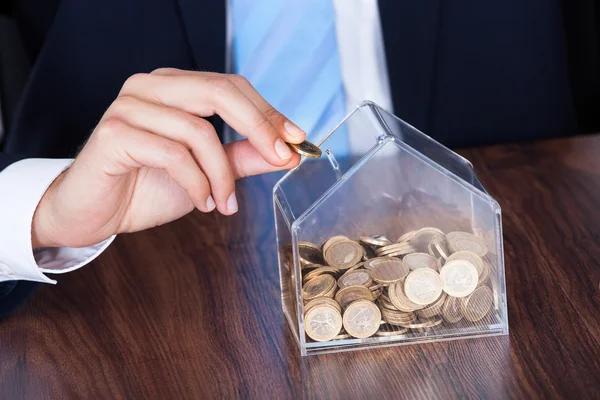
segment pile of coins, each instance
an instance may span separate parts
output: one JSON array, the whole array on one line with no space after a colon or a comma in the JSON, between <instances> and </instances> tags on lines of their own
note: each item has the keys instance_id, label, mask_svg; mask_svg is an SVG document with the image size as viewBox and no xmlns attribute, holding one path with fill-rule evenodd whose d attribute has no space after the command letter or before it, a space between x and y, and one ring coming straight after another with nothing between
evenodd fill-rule
<instances>
[{"instance_id":1,"label":"pile of coins","mask_svg":"<svg viewBox=\"0 0 600 400\"><path fill-rule=\"evenodd\" d=\"M469 324L484 320L493 308L498 309L498 294L487 246L480 233L452 232L445 234L435 227L425 227L405 234L395 242L382 235L362 236L356 241L342 235L331 237L320 246L307 242L299 242L298 253L302 268L302 299L304 306L304 327L308 338L319 342L352 338L365 338L373 336L392 336L433 331L455 324ZM291 257L291 244L283 247L288 257Z\"/></svg>"}]
</instances>

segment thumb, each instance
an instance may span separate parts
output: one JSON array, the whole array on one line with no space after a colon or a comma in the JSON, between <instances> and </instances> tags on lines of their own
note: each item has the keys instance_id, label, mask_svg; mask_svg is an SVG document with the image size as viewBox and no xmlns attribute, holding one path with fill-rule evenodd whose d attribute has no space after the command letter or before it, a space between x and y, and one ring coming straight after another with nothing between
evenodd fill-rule
<instances>
[{"instance_id":1,"label":"thumb","mask_svg":"<svg viewBox=\"0 0 600 400\"><path fill-rule=\"evenodd\" d=\"M282 170L290 169L296 167L299 163L301 158L299 154L292 152L292 156L287 164L278 167L269 164L251 144L248 140L240 140L235 142L223 145L233 172L235 179Z\"/></svg>"}]
</instances>

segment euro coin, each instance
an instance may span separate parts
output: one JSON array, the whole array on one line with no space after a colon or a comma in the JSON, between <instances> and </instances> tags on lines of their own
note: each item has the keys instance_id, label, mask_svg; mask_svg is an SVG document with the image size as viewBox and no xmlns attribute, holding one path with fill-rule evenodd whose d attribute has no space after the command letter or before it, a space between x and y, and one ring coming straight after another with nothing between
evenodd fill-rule
<instances>
[{"instance_id":1,"label":"euro coin","mask_svg":"<svg viewBox=\"0 0 600 400\"><path fill-rule=\"evenodd\" d=\"M438 270L438 260L434 257L429 254L425 253L412 253L407 255L403 258L403 262L410 270L414 270L422 268L428 268L434 270Z\"/></svg>"},{"instance_id":2,"label":"euro coin","mask_svg":"<svg viewBox=\"0 0 600 400\"><path fill-rule=\"evenodd\" d=\"M322 154L321 149L315 145L307 141L304 141L298 144L291 143L287 143L290 148L295 152L299 154L308 158L320 158Z\"/></svg>"},{"instance_id":3,"label":"euro coin","mask_svg":"<svg viewBox=\"0 0 600 400\"><path fill-rule=\"evenodd\" d=\"M343 326L347 333L356 338L364 338L372 336L379 329L381 322L381 313L378 307L373 302L362 300L350 304L346 309L343 315Z\"/></svg>"},{"instance_id":4,"label":"euro coin","mask_svg":"<svg viewBox=\"0 0 600 400\"><path fill-rule=\"evenodd\" d=\"M469 295L474 291L478 284L478 276L477 271L474 265L468 261L459 259L446 262L440 271L440 276L443 283L443 290L449 295L456 297L464 297Z\"/></svg>"},{"instance_id":5,"label":"euro coin","mask_svg":"<svg viewBox=\"0 0 600 400\"><path fill-rule=\"evenodd\" d=\"M405 278L408 274L409 270L403 263L401 260L394 258L378 258L376 262L371 264L373 266L371 270L371 278L376 282L383 284L392 284Z\"/></svg>"},{"instance_id":6,"label":"euro coin","mask_svg":"<svg viewBox=\"0 0 600 400\"><path fill-rule=\"evenodd\" d=\"M421 305L429 305L439 298L442 292L443 283L440 276L437 272L427 268L423 268L412 271L406 278L404 282L404 292L411 302Z\"/></svg>"},{"instance_id":7,"label":"euro coin","mask_svg":"<svg viewBox=\"0 0 600 400\"><path fill-rule=\"evenodd\" d=\"M343 288L349 286L360 285L368 287L373 281L368 270L359 269L347 274L343 275L338 281L338 287Z\"/></svg>"},{"instance_id":8,"label":"euro coin","mask_svg":"<svg viewBox=\"0 0 600 400\"><path fill-rule=\"evenodd\" d=\"M312 308L305 316L305 330L307 335L312 339L319 342L327 341L331 340L339 334L343 325L342 317L339 311L334 307L327 305L320 305Z\"/></svg>"},{"instance_id":9,"label":"euro coin","mask_svg":"<svg viewBox=\"0 0 600 400\"><path fill-rule=\"evenodd\" d=\"M324 274L326 275L320 275L308 281L303 287L302 294L304 301L307 301L317 297L323 296L331 291L332 287L335 287L336 280L330 275Z\"/></svg>"},{"instance_id":10,"label":"euro coin","mask_svg":"<svg viewBox=\"0 0 600 400\"><path fill-rule=\"evenodd\" d=\"M461 311L464 318L472 322L477 322L485 317L492 307L493 301L493 294L491 289L486 286L480 286L469 296L461 299Z\"/></svg>"},{"instance_id":11,"label":"euro coin","mask_svg":"<svg viewBox=\"0 0 600 400\"><path fill-rule=\"evenodd\" d=\"M340 269L346 269L355 265L361 261L364 251L362 246L355 242L347 240L349 241L341 241L333 243L324 254L325 260L332 267Z\"/></svg>"}]
</instances>

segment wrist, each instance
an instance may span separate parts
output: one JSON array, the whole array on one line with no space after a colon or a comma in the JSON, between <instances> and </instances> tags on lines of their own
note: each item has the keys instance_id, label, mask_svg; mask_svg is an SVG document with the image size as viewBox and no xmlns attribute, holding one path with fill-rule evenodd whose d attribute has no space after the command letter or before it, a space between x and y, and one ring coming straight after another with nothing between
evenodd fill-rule
<instances>
[{"instance_id":1,"label":"wrist","mask_svg":"<svg viewBox=\"0 0 600 400\"><path fill-rule=\"evenodd\" d=\"M60 182L64 179L65 171L58 176L47 189L37 207L32 220L31 234L32 248L53 247L62 247L58 240L57 230L54 223L53 201L54 195Z\"/></svg>"}]
</instances>

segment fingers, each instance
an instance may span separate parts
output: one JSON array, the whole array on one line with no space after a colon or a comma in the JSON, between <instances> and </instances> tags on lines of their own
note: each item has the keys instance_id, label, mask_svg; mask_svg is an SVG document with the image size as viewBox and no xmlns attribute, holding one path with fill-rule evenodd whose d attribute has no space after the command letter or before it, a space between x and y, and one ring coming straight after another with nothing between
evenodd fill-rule
<instances>
[{"instance_id":1,"label":"fingers","mask_svg":"<svg viewBox=\"0 0 600 400\"><path fill-rule=\"evenodd\" d=\"M306 133L300 128L275 109L261 96L247 79L240 75L231 74L225 75L214 73L204 72L203 74L214 76L223 76L230 80L233 84L237 86L240 91L248 97L265 116L269 119L272 124L281 134L284 141L292 143L300 143L306 139ZM166 75L192 75L199 74L199 72L174 69L170 68L164 68L153 71L153 74Z\"/></svg>"},{"instance_id":2,"label":"fingers","mask_svg":"<svg viewBox=\"0 0 600 400\"><path fill-rule=\"evenodd\" d=\"M282 139L281 132L276 129L269 118L234 84L223 75L209 75L198 73L198 75L135 75L128 80L121 91L121 95L129 95L183 110L189 113L199 116L208 116L217 113L236 131L247 138L266 161L275 166L285 166L290 160L292 153Z\"/></svg>"},{"instance_id":3,"label":"fingers","mask_svg":"<svg viewBox=\"0 0 600 400\"><path fill-rule=\"evenodd\" d=\"M223 214L228 215L235 213L238 207L235 197L235 183L234 176L224 149L212 124L205 120L194 116L183 111L158 104L148 102L129 96L120 96L111 106L104 116L110 117L117 117L125 121L131 126L154 133L172 141L180 143L190 150L196 162L208 179L213 198L219 211Z\"/></svg>"},{"instance_id":4,"label":"fingers","mask_svg":"<svg viewBox=\"0 0 600 400\"><path fill-rule=\"evenodd\" d=\"M195 207L204 212L210 212L215 206L211 205L210 186L208 180L194 160L187 148L182 144L131 126L116 118L104 120L94 132L95 140L102 140L111 144L110 148L114 151L108 159L112 161L106 168L106 173L116 175L122 175L145 166L152 168L164 170L178 185L186 191Z\"/></svg>"},{"instance_id":5,"label":"fingers","mask_svg":"<svg viewBox=\"0 0 600 400\"><path fill-rule=\"evenodd\" d=\"M246 140L242 140L224 145L225 151L229 160L235 179L282 170L294 168L299 164L301 155L294 153L286 165L276 167L266 162L258 151Z\"/></svg>"},{"instance_id":6,"label":"fingers","mask_svg":"<svg viewBox=\"0 0 600 400\"><path fill-rule=\"evenodd\" d=\"M245 77L238 75L228 75L228 79L230 79L257 107L271 122L276 129L280 132L283 132L282 136L284 141L292 143L300 143L306 139L306 133L274 108L262 97Z\"/></svg>"}]
</instances>

